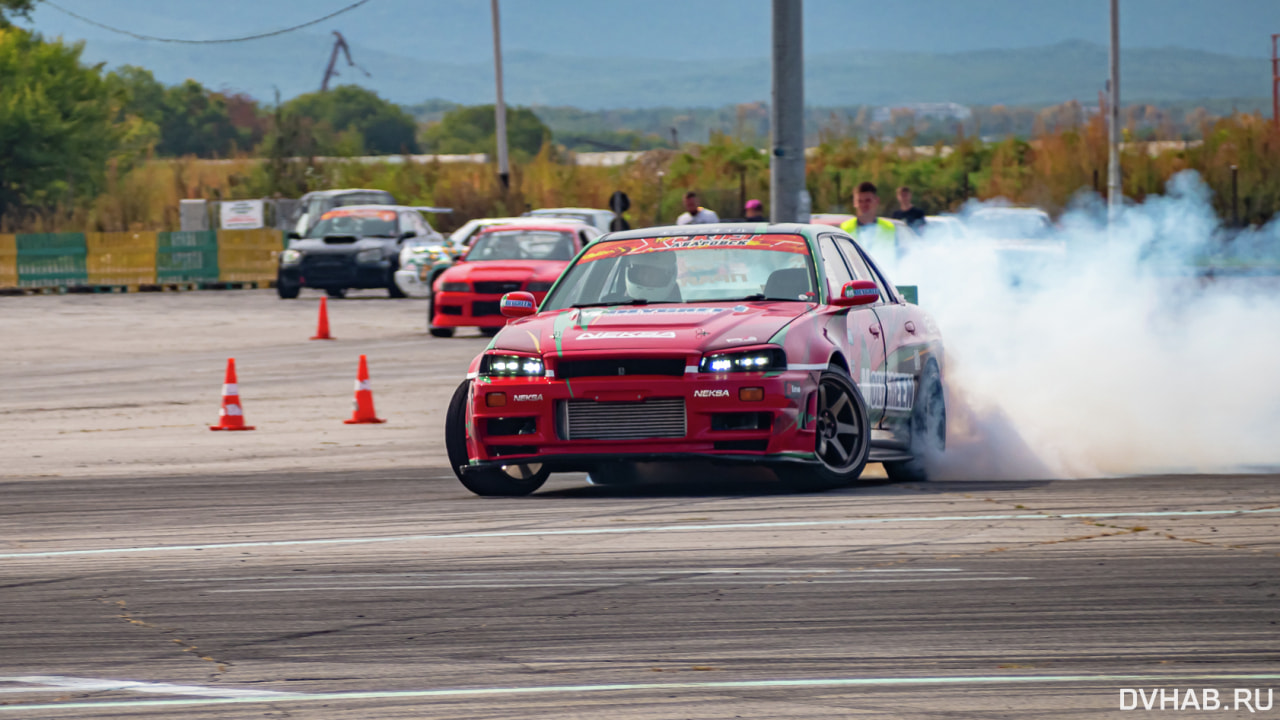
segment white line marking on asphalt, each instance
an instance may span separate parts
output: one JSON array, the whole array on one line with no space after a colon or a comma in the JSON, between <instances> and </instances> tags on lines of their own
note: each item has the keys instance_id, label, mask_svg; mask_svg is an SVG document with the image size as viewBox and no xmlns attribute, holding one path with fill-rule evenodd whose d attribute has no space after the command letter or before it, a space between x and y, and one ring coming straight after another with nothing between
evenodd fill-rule
<instances>
[{"instance_id":1,"label":"white line marking on asphalt","mask_svg":"<svg viewBox=\"0 0 1280 720\"><path fill-rule=\"evenodd\" d=\"M149 700L119 700L11 705L0 705L0 712L43 710L145 708L204 705L240 704L286 700L295 702L377 700L517 695L541 695L620 692L668 692L674 690L747 690L793 688L843 688L946 685L1054 684L1080 683L1129 684L1184 682L1226 683L1280 680L1280 674L1173 674L1099 675L956 676L864 678L846 678L668 683L640 683L593 685L469 688L399 691L358 691L298 694L284 698L263 694L257 697Z\"/></svg>"},{"instance_id":2,"label":"white line marking on asphalt","mask_svg":"<svg viewBox=\"0 0 1280 720\"><path fill-rule=\"evenodd\" d=\"M0 677L0 682L25 683L42 687L28 688L5 688L3 692L13 693L24 692L42 692L75 690L85 692L126 690L145 693L176 695L191 695L215 698L287 698L298 697L295 693L229 688L219 688L163 683L38 675Z\"/></svg>"},{"instance_id":3,"label":"white line marking on asphalt","mask_svg":"<svg viewBox=\"0 0 1280 720\"><path fill-rule=\"evenodd\" d=\"M864 568L854 569L834 568L780 569L742 568L738 569L726 568L715 569L688 568L684 569L638 569L616 570L523 572L519 571L389 573L321 573L301 575L296 574L265 576L247 576L151 579L142 581L148 583L169 583L187 582L210 583L214 582L286 580L293 581L321 581L333 579L348 580L358 578L466 578L480 575L493 578L516 578L529 577L540 579L550 576L563 577L585 576L590 577L602 576L648 578L661 575L691 575L695 574L712 575L718 574L767 576L810 575L840 573L871 573L880 574L966 572L960 568Z\"/></svg>"},{"instance_id":4,"label":"white line marking on asphalt","mask_svg":"<svg viewBox=\"0 0 1280 720\"><path fill-rule=\"evenodd\" d=\"M832 527L883 524L980 522L1020 520L1063 520L1132 517L1141 518L1168 517L1207 517L1280 513L1280 508L1183 511L1151 511L1047 514L1008 514L965 516L919 516L858 518L838 520L788 521L684 525L639 526L627 528L609 527L512 531L492 531L440 534L245 542L200 544L8 553L0 554L0 559L23 559L47 557L74 556L267 547L367 544L374 543L495 538L570 536L669 532L699 532L723 530L772 529L818 527Z\"/></svg>"},{"instance_id":5,"label":"white line marking on asphalt","mask_svg":"<svg viewBox=\"0 0 1280 720\"><path fill-rule=\"evenodd\" d=\"M616 587L617 583L584 581L576 583L545 583L453 584L383 586L375 585L349 586L315 586L283 588L218 589L207 591L211 593L299 592L334 591L465 589L518 588L581 587ZM829 580L817 579L803 582L787 581L743 581L721 580L715 583L671 583L676 584L734 585L757 584L782 584L794 586L817 584L868 584L987 581L1010 581L1031 580L1035 578L1025 576L976 577L959 576L948 578L891 579L875 580Z\"/></svg>"}]
</instances>

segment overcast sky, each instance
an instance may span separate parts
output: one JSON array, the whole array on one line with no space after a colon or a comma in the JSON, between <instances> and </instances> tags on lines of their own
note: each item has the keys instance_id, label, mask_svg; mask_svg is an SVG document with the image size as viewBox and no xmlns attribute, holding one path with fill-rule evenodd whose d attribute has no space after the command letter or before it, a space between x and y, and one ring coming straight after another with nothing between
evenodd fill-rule
<instances>
[{"instance_id":1,"label":"overcast sky","mask_svg":"<svg viewBox=\"0 0 1280 720\"><path fill-rule=\"evenodd\" d=\"M768 56L770 0L502 0L504 48L512 52L526 50L558 55L686 59ZM1039 46L1077 38L1106 45L1109 0L805 0L806 53L837 49L902 50L937 52ZM491 55L489 0L371 0L356 10L303 31L327 37L333 29L343 32L349 42L424 59L475 62ZM145 34L203 39L253 34L307 21L350 4L352 0L57 0L59 5L97 21ZM1136 47L1177 46L1264 59L1270 55L1270 33L1280 33L1280 0L1121 0L1123 44ZM92 26L44 5L33 14L36 30L73 39L124 41L128 39Z\"/></svg>"}]
</instances>

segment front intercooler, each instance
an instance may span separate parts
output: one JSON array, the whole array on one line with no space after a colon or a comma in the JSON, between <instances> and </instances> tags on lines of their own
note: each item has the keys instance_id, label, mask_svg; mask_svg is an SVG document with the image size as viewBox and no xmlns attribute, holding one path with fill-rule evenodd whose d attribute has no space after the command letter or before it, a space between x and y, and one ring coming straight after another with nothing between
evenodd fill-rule
<instances>
[{"instance_id":1,"label":"front intercooler","mask_svg":"<svg viewBox=\"0 0 1280 720\"><path fill-rule=\"evenodd\" d=\"M684 398L663 398L637 402L599 402L588 400L574 400L560 401L557 408L558 430L562 440L632 440L685 437L687 433L687 418Z\"/></svg>"}]
</instances>

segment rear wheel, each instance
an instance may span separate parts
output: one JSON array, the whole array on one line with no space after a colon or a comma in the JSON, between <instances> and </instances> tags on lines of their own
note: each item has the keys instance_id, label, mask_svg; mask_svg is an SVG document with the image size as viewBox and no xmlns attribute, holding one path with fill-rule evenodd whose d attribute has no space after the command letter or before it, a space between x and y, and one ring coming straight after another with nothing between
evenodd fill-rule
<instances>
[{"instance_id":1,"label":"rear wheel","mask_svg":"<svg viewBox=\"0 0 1280 720\"><path fill-rule=\"evenodd\" d=\"M824 490L849 485L858 479L866 465L870 447L869 423L865 400L844 369L833 367L822 373L818 388L815 449L818 465L780 469L779 474L782 479L800 490Z\"/></svg>"},{"instance_id":2,"label":"rear wheel","mask_svg":"<svg viewBox=\"0 0 1280 720\"><path fill-rule=\"evenodd\" d=\"M479 328L481 334L486 337L494 337L501 331L502 327L488 327L484 328Z\"/></svg>"},{"instance_id":3,"label":"rear wheel","mask_svg":"<svg viewBox=\"0 0 1280 720\"><path fill-rule=\"evenodd\" d=\"M946 436L946 414L944 390L937 365L930 361L924 371L912 411L910 431L910 439L912 458L906 461L886 462L883 466L889 478L895 481L927 481L929 477L928 464L945 450Z\"/></svg>"},{"instance_id":4,"label":"rear wheel","mask_svg":"<svg viewBox=\"0 0 1280 720\"><path fill-rule=\"evenodd\" d=\"M338 299L345 298L346 292L347 292L346 288L326 288L325 291L328 297Z\"/></svg>"},{"instance_id":5,"label":"rear wheel","mask_svg":"<svg viewBox=\"0 0 1280 720\"><path fill-rule=\"evenodd\" d=\"M451 467L462 484L474 494L482 496L521 496L530 494L540 488L548 478L551 472L540 463L532 463L508 465L497 468L478 469L470 468L466 444L466 408L471 380L467 379L455 390L446 415L445 439L446 451Z\"/></svg>"}]
</instances>

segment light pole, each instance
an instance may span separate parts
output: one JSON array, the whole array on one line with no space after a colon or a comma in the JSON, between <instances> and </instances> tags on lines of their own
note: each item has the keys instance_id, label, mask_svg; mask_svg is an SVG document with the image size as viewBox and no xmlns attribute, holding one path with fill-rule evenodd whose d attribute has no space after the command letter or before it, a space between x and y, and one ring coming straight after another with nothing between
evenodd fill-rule
<instances>
[{"instance_id":1,"label":"light pole","mask_svg":"<svg viewBox=\"0 0 1280 720\"><path fill-rule=\"evenodd\" d=\"M1118 0L1110 0L1110 51L1109 56L1110 74L1108 86L1109 94L1108 120L1109 130L1108 199L1107 205L1109 222L1115 221L1123 200L1119 149L1120 137L1119 121L1120 117L1119 66L1119 25Z\"/></svg>"},{"instance_id":2,"label":"light pole","mask_svg":"<svg viewBox=\"0 0 1280 720\"><path fill-rule=\"evenodd\" d=\"M504 191L509 188L509 172L505 106L503 90L503 67L501 51L499 4L498 0L491 0L496 86L495 121L495 131L497 146L498 177Z\"/></svg>"},{"instance_id":3,"label":"light pole","mask_svg":"<svg viewBox=\"0 0 1280 720\"><path fill-rule=\"evenodd\" d=\"M805 160L804 155L804 117L802 0L772 0L772 70L771 115L772 151L770 166L770 213L772 222L795 222L801 219L801 196L804 191Z\"/></svg>"}]
</instances>

